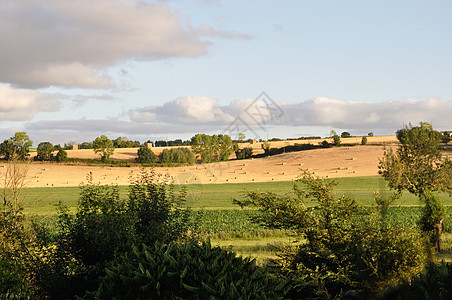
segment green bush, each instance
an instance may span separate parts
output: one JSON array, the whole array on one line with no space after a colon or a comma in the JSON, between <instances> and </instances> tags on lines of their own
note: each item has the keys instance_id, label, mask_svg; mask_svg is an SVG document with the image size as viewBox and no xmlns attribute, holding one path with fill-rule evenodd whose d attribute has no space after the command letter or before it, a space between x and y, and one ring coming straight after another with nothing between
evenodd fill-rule
<instances>
[{"instance_id":1,"label":"green bush","mask_svg":"<svg viewBox=\"0 0 452 300\"><path fill-rule=\"evenodd\" d=\"M137 154L136 162L139 163L153 163L157 160L157 156L148 146L144 145L145 146L142 146L138 149Z\"/></svg>"},{"instance_id":2,"label":"green bush","mask_svg":"<svg viewBox=\"0 0 452 300\"><path fill-rule=\"evenodd\" d=\"M55 158L55 160L59 162L63 162L68 160L67 152L65 150L61 149L60 148Z\"/></svg>"},{"instance_id":3,"label":"green bush","mask_svg":"<svg viewBox=\"0 0 452 300\"><path fill-rule=\"evenodd\" d=\"M169 178L152 171L143 170L136 176L132 176L128 199L121 199L117 186L102 186L93 184L92 176L88 176L88 183L81 186L80 197L75 215L69 214L67 209L61 208L58 217L58 234L47 243L46 248L54 250L48 252L40 265L36 267L36 282L43 294L52 299L68 299L87 290L95 290L99 284L99 277L105 275L105 268L127 253L131 252L133 245L147 244L152 246L155 241L167 242L181 238L186 234L191 223L189 218L190 210L181 208L187 194L183 190L179 195L174 192Z\"/></svg>"},{"instance_id":4,"label":"green bush","mask_svg":"<svg viewBox=\"0 0 452 300\"><path fill-rule=\"evenodd\" d=\"M107 275L101 279L102 283L96 293L88 293L87 299L224 299L283 299L288 290L287 282L275 278L263 268L256 266L255 261L247 258L236 257L235 253L224 250L219 247L212 248L209 242L200 245L194 240L181 245L156 243L153 248L144 245L140 250L134 249L133 254L123 259L121 263L107 269Z\"/></svg>"}]
</instances>

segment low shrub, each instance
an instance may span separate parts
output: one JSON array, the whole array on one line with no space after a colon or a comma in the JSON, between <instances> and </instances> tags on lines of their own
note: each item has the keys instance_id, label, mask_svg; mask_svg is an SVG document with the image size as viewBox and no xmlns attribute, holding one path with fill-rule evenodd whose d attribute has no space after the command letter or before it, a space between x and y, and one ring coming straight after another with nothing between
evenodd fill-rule
<instances>
[{"instance_id":1,"label":"low shrub","mask_svg":"<svg viewBox=\"0 0 452 300\"><path fill-rule=\"evenodd\" d=\"M219 247L212 248L209 242L204 242L200 245L195 241L190 241L181 245L171 243L167 244L157 243L152 248L143 245L140 250L134 247L133 254L124 258L121 263L107 269L107 275L101 279L101 283L97 291L93 293L87 293L86 299L220 299L283 299L289 289L286 281L275 278L264 268L256 266L255 261L248 258L236 257L235 253L224 250Z\"/></svg>"}]
</instances>

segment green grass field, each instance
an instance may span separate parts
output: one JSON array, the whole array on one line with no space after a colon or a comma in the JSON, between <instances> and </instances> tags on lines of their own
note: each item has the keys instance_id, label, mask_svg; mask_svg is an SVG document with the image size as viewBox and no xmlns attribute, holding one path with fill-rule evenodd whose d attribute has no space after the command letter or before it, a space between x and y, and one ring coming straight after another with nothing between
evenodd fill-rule
<instances>
[{"instance_id":1,"label":"green grass field","mask_svg":"<svg viewBox=\"0 0 452 300\"><path fill-rule=\"evenodd\" d=\"M214 210L236 209L240 208L232 204L232 199L243 197L243 193L247 191L274 192L280 194L290 193L292 190L292 182L267 182L263 183L239 183L217 184L195 185L188 185L187 206L196 209ZM52 215L56 213L56 209L55 205L60 201L65 205L71 208L75 208L78 199L79 191L79 187L47 187L45 188L32 188L24 189L23 194L23 202L24 212L33 214L44 215ZM338 183L334 191L339 195L344 194L354 199L362 205L374 205L373 196L374 191L378 191L384 196L389 196L390 191L386 183L382 177L376 176L371 177L339 178L334 180ZM392 204L394 206L422 206L418 198L406 192L402 197ZM452 198L446 194L442 194L443 203L447 206L452 206ZM128 193L128 186L120 186L119 189L122 197L126 198Z\"/></svg>"}]
</instances>

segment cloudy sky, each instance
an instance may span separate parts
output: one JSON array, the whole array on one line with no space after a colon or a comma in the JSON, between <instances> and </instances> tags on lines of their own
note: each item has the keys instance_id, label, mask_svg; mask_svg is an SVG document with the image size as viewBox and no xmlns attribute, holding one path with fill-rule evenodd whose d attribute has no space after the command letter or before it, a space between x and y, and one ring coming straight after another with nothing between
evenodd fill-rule
<instances>
[{"instance_id":1,"label":"cloudy sky","mask_svg":"<svg viewBox=\"0 0 452 300\"><path fill-rule=\"evenodd\" d=\"M122 136L141 141L190 137L197 133L229 133L234 137L240 131L250 138L289 137L316 135L327 136L332 129L362 135L371 131L377 134L392 134L405 124L428 120L438 130L452 129L452 2L447 0L400 0L396 1L330 0L319 1L291 0L278 1L192 0L155 1L135 0L1 0L0 8L0 140L7 139L16 131L26 131L36 144L43 141L57 143L90 141L102 134L114 138Z\"/></svg>"}]
</instances>

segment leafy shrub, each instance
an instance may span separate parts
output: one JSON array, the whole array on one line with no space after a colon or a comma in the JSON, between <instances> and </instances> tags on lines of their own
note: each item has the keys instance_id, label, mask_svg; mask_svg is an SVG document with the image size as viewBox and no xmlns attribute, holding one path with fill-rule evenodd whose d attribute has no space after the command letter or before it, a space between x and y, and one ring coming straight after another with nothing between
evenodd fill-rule
<instances>
[{"instance_id":1,"label":"leafy shrub","mask_svg":"<svg viewBox=\"0 0 452 300\"><path fill-rule=\"evenodd\" d=\"M364 295L375 293L388 285L421 271L427 258L424 241L417 230L401 227L384 219L382 200L377 211L361 209L354 200L344 196L335 199L332 189L335 183L322 181L306 172L300 181L302 185L294 185L295 197L288 195L282 196L272 193L262 193L248 192L244 201L234 200L242 206L256 206L261 214L253 217L253 220L270 228L292 230L300 241L305 241L298 246L283 248L280 254L282 258L280 264L284 273L295 281L298 287L293 297L297 298L310 296L321 298L339 297L346 290L357 290ZM316 200L317 206L307 209L305 202Z\"/></svg>"},{"instance_id":2,"label":"leafy shrub","mask_svg":"<svg viewBox=\"0 0 452 300\"><path fill-rule=\"evenodd\" d=\"M51 160L52 158L52 153L54 150L54 146L49 142L42 142L38 145L37 150L37 156L34 158L37 160Z\"/></svg>"},{"instance_id":3,"label":"leafy shrub","mask_svg":"<svg viewBox=\"0 0 452 300\"><path fill-rule=\"evenodd\" d=\"M159 158L160 163L165 163L163 164L171 163L190 164L194 164L195 162L195 157L192 151L191 151L187 148L172 148L170 149L165 149L160 153Z\"/></svg>"},{"instance_id":4,"label":"leafy shrub","mask_svg":"<svg viewBox=\"0 0 452 300\"><path fill-rule=\"evenodd\" d=\"M187 231L190 225L189 218L190 210L181 208L186 192L176 195L168 178L151 171L142 170L137 176L132 176L128 199L121 199L117 186L102 186L93 184L92 175L88 175L88 183L82 186L76 214L71 216L66 209L62 208L59 213L59 233L47 247L54 250L49 251L38 270L37 283L45 295L52 299L65 299L72 298L78 293L88 290L94 290L99 284L98 278L105 275L105 268L127 253L131 252L133 245L145 244L152 245L156 241L167 242L181 238Z\"/></svg>"},{"instance_id":5,"label":"leafy shrub","mask_svg":"<svg viewBox=\"0 0 452 300\"><path fill-rule=\"evenodd\" d=\"M398 286L390 288L379 298L383 300L398 299L402 300L421 299L452 299L452 264L443 261L438 265L433 263L427 266L423 272L407 280L405 280Z\"/></svg>"},{"instance_id":6,"label":"leafy shrub","mask_svg":"<svg viewBox=\"0 0 452 300\"><path fill-rule=\"evenodd\" d=\"M137 154L136 162L139 163L152 163L156 161L157 157L157 156L150 148L145 145L143 146L142 146L138 149Z\"/></svg>"},{"instance_id":7,"label":"leafy shrub","mask_svg":"<svg viewBox=\"0 0 452 300\"><path fill-rule=\"evenodd\" d=\"M156 243L153 248L144 245L139 251L135 248L132 256L124 258L122 262L108 269L97 292L88 294L87 298L102 299L210 299L283 299L288 290L286 282L273 277L264 269L256 266L255 261L247 258L236 257L235 253L224 250L219 247L212 248L209 242L201 245L193 241L181 245Z\"/></svg>"}]
</instances>

